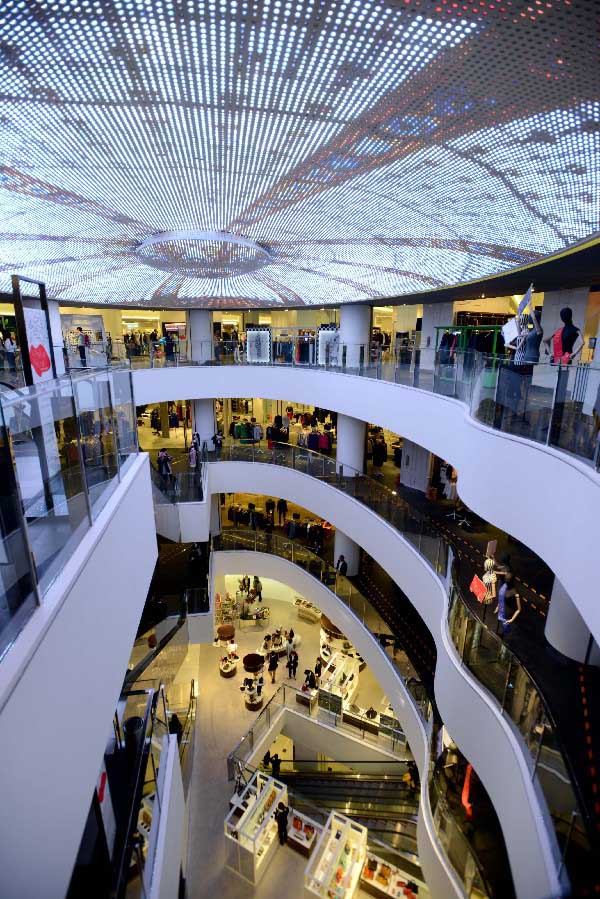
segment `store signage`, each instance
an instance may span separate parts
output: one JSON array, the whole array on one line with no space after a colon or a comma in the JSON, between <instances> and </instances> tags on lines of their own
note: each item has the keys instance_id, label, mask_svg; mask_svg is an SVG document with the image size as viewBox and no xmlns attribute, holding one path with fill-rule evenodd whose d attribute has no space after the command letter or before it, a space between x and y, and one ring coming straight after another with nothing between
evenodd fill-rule
<instances>
[{"instance_id":1,"label":"store signage","mask_svg":"<svg viewBox=\"0 0 600 899\"><path fill-rule=\"evenodd\" d=\"M479 602L483 602L484 599L487 592L486 586L480 578L475 574L470 585L470 591L475 595Z\"/></svg>"},{"instance_id":2,"label":"store signage","mask_svg":"<svg viewBox=\"0 0 600 899\"><path fill-rule=\"evenodd\" d=\"M14 274L11 279L18 339L25 383L29 386L54 379L56 375L53 352L47 298L44 284ZM21 281L31 286L38 296L23 296L21 292Z\"/></svg>"},{"instance_id":3,"label":"store signage","mask_svg":"<svg viewBox=\"0 0 600 899\"><path fill-rule=\"evenodd\" d=\"M486 555L488 558L492 558L495 556L497 548L497 540L489 540L486 549Z\"/></svg>"}]
</instances>

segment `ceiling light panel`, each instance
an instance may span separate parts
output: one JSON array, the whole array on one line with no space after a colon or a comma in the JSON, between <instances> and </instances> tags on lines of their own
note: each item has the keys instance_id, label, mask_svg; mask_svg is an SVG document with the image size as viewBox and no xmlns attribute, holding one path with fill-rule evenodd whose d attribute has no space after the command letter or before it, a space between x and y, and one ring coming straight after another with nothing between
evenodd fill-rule
<instances>
[{"instance_id":1,"label":"ceiling light panel","mask_svg":"<svg viewBox=\"0 0 600 899\"><path fill-rule=\"evenodd\" d=\"M393 296L498 273L561 249L599 231L599 70L593 36L600 4L565 0L435 0L206 0L37 0L4 0L0 24L0 289L8 289L13 271L45 280L51 296L82 303L225 307L319 305ZM164 232L177 235L169 242L151 242Z\"/></svg>"}]
</instances>

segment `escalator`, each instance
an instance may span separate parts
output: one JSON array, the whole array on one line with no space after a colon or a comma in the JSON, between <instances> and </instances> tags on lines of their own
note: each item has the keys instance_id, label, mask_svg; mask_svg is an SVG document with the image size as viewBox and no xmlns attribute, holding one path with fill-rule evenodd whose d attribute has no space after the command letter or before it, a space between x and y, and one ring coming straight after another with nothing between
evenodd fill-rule
<instances>
[{"instance_id":1,"label":"escalator","mask_svg":"<svg viewBox=\"0 0 600 899\"><path fill-rule=\"evenodd\" d=\"M288 789L294 797L294 808L311 816L311 807L315 805L327 812L335 811L350 817L369 829L369 836L384 845L377 848L379 855L387 847L391 853L402 857L402 868L417 877L421 877L416 838L416 825L418 809L418 794L408 789L401 776L396 775L358 774L327 772L314 772L282 771L279 779L288 785Z\"/></svg>"}]
</instances>

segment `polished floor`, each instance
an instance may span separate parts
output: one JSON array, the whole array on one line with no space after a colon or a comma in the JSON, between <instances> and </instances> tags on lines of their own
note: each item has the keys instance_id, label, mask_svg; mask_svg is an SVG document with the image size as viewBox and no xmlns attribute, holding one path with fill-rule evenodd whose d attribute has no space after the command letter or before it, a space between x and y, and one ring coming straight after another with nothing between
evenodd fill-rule
<instances>
[{"instance_id":1,"label":"polished floor","mask_svg":"<svg viewBox=\"0 0 600 899\"><path fill-rule=\"evenodd\" d=\"M197 647L199 688L192 779L188 798L189 812L187 867L187 886L189 899L198 899L213 896L223 899L245 899L258 894L263 899L300 899L303 895L303 873L307 860L287 846L278 848L261 882L255 889L225 867L225 845L224 824L234 784L227 780L226 757L256 718L256 714L246 710L238 689L243 676L240 665L238 676L228 681L218 676L219 650L210 645ZM266 592L263 601L271 607L270 629L277 626L292 627L302 635L299 671L316 658L319 646L319 625L299 620L292 605L284 601L271 599ZM255 649L266 630L253 626L235 632L240 656ZM381 701L381 691L369 672L365 671L361 676L360 703ZM282 676L287 672L280 666L274 687L267 681L264 689L266 702L282 682L293 683Z\"/></svg>"}]
</instances>

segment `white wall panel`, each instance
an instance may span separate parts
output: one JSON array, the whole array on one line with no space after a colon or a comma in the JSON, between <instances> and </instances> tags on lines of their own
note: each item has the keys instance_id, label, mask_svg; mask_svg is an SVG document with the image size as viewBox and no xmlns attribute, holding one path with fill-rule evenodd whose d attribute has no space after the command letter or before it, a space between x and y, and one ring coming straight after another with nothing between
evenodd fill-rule
<instances>
[{"instance_id":1,"label":"white wall panel","mask_svg":"<svg viewBox=\"0 0 600 899\"><path fill-rule=\"evenodd\" d=\"M66 894L106 743L106 736L116 705L157 556L148 456L142 455L133 463L91 530L86 534L1 667L3 708L0 717L0 760L2 808L0 819L0 895L32 899L62 899Z\"/></svg>"}]
</instances>

